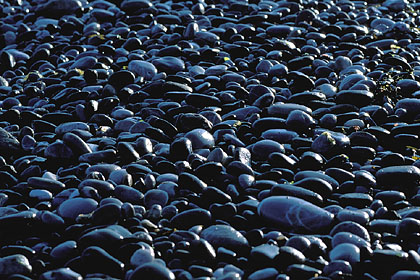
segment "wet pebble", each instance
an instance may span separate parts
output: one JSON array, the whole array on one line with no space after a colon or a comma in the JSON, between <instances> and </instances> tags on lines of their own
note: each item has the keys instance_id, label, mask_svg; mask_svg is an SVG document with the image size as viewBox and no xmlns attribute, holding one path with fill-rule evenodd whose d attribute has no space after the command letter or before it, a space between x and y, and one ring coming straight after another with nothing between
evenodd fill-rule
<instances>
[{"instance_id":1,"label":"wet pebble","mask_svg":"<svg viewBox=\"0 0 420 280\"><path fill-rule=\"evenodd\" d=\"M91 212L97 208L98 203L94 200L90 198L83 198L79 197L77 198L71 198L61 203L58 209L58 213L62 218L75 220L80 214L87 214Z\"/></svg>"},{"instance_id":2,"label":"wet pebble","mask_svg":"<svg viewBox=\"0 0 420 280\"><path fill-rule=\"evenodd\" d=\"M244 236L239 232L232 227L227 225L213 225L203 230L200 234L200 237L206 240L215 248L222 247L231 250L240 254L245 254L250 250L248 242Z\"/></svg>"},{"instance_id":3,"label":"wet pebble","mask_svg":"<svg viewBox=\"0 0 420 280\"><path fill-rule=\"evenodd\" d=\"M328 230L332 223L334 216L330 213L315 205L299 198L283 196L272 196L261 201L258 207L258 212L260 216L268 222L275 224L287 230L292 230L300 232L306 232L313 233Z\"/></svg>"}]
</instances>

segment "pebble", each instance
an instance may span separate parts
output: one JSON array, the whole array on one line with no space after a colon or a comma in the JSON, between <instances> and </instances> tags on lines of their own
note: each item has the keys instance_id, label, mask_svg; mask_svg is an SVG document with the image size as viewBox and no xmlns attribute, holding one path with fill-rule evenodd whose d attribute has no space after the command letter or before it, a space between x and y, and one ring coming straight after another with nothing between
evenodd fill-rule
<instances>
[{"instance_id":1,"label":"pebble","mask_svg":"<svg viewBox=\"0 0 420 280\"><path fill-rule=\"evenodd\" d=\"M139 76L144 77L144 79L148 80L152 80L155 76L157 74L157 70L155 66L151 63L146 61L137 60L133 60L129 62L128 66L128 70Z\"/></svg>"},{"instance_id":2,"label":"pebble","mask_svg":"<svg viewBox=\"0 0 420 280\"><path fill-rule=\"evenodd\" d=\"M0 24L0 208L2 279L248 279L418 279L417 237L419 231L419 144L420 93L417 32L419 3L406 0L364 1L318 2L305 1L197 2L142 0L107 1L65 0L26 1L2 1Z\"/></svg>"},{"instance_id":3,"label":"pebble","mask_svg":"<svg viewBox=\"0 0 420 280\"><path fill-rule=\"evenodd\" d=\"M160 71L164 72L168 74L176 74L177 72L185 70L185 66L184 62L180 59L175 57L170 56L166 56L164 57L158 58L152 61L153 65Z\"/></svg>"},{"instance_id":4,"label":"pebble","mask_svg":"<svg viewBox=\"0 0 420 280\"><path fill-rule=\"evenodd\" d=\"M311 203L299 198L284 196L275 196L269 197L261 201L258 207L258 214L265 220L287 230L290 230L299 232L316 233L316 232L320 233L330 228L333 221L334 215Z\"/></svg>"},{"instance_id":5,"label":"pebble","mask_svg":"<svg viewBox=\"0 0 420 280\"><path fill-rule=\"evenodd\" d=\"M201 128L197 128L185 134L185 137L189 139L191 142L193 150L198 149L211 148L215 146L215 141L213 135L208 132L207 130Z\"/></svg>"},{"instance_id":6,"label":"pebble","mask_svg":"<svg viewBox=\"0 0 420 280\"><path fill-rule=\"evenodd\" d=\"M58 216L59 214L62 218L75 220L80 214L86 214L90 213L97 208L98 203L94 200L90 198L87 198L78 197L74 198L71 198L61 203L57 210Z\"/></svg>"},{"instance_id":7,"label":"pebble","mask_svg":"<svg viewBox=\"0 0 420 280\"><path fill-rule=\"evenodd\" d=\"M159 262L149 262L147 263L142 265L136 268L130 275L128 279L131 280L141 279L142 277L146 277L150 279L172 280L174 280L175 276L171 270L164 266Z\"/></svg>"},{"instance_id":8,"label":"pebble","mask_svg":"<svg viewBox=\"0 0 420 280\"><path fill-rule=\"evenodd\" d=\"M343 243L334 247L334 249L330 251L330 252L329 256L332 261L338 260L347 261L352 264L359 262L360 262L360 250L356 245L349 243Z\"/></svg>"},{"instance_id":9,"label":"pebble","mask_svg":"<svg viewBox=\"0 0 420 280\"><path fill-rule=\"evenodd\" d=\"M60 268L54 270L48 271L41 274L40 279L45 280L56 280L60 279L73 280L80 280L84 278L78 273L74 271L69 268Z\"/></svg>"},{"instance_id":10,"label":"pebble","mask_svg":"<svg viewBox=\"0 0 420 280\"><path fill-rule=\"evenodd\" d=\"M8 277L14 274L19 274L28 275L31 273L33 268L29 262L28 258L21 254L13 254L15 255L11 255L4 257L0 258L0 275L2 275L2 277Z\"/></svg>"},{"instance_id":11,"label":"pebble","mask_svg":"<svg viewBox=\"0 0 420 280\"><path fill-rule=\"evenodd\" d=\"M231 250L240 254L245 254L250 250L249 245L247 240L240 232L236 230L232 227L227 225L213 225L203 230L200 234L200 237L206 240L216 249L222 247Z\"/></svg>"}]
</instances>

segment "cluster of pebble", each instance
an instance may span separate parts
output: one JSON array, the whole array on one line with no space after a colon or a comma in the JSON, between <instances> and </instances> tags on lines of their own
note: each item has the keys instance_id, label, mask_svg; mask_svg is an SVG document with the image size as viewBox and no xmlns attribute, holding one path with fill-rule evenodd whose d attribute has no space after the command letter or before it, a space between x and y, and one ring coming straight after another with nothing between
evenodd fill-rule
<instances>
[{"instance_id":1,"label":"cluster of pebble","mask_svg":"<svg viewBox=\"0 0 420 280\"><path fill-rule=\"evenodd\" d=\"M420 279L420 33L420 2L403 0L334 1L326 0L186 0L92 0L0 0L0 278L9 280L154 279L278 280L283 279Z\"/></svg>"}]
</instances>

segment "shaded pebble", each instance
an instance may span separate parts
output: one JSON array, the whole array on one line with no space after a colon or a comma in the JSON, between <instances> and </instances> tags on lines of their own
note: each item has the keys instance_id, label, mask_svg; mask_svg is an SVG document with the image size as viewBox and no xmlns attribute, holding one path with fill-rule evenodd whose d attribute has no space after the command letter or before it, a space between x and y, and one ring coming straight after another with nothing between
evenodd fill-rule
<instances>
[{"instance_id":1,"label":"shaded pebble","mask_svg":"<svg viewBox=\"0 0 420 280\"><path fill-rule=\"evenodd\" d=\"M7 277L13 274L19 274L28 275L32 272L32 267L27 258L23 255L19 254L14 254L16 255L11 255L1 258L0 259L0 273L3 277Z\"/></svg>"}]
</instances>

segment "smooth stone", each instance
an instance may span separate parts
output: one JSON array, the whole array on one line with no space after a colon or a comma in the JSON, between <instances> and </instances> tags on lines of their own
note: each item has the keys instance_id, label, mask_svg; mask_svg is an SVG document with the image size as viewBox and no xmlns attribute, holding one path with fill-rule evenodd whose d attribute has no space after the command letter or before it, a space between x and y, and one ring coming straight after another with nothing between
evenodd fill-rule
<instances>
[{"instance_id":1,"label":"smooth stone","mask_svg":"<svg viewBox=\"0 0 420 280\"><path fill-rule=\"evenodd\" d=\"M251 249L250 253L250 257L255 263L260 264L273 263L274 258L279 254L279 249L277 246L273 246L268 244L261 244L263 245L256 246Z\"/></svg>"},{"instance_id":2,"label":"smooth stone","mask_svg":"<svg viewBox=\"0 0 420 280\"><path fill-rule=\"evenodd\" d=\"M121 167L115 164L111 164L101 163L100 164L96 164L91 166L88 165L88 166L85 171L85 174L88 175L91 173L95 172L99 172L102 174L107 178L109 177L109 176L113 171L121 169Z\"/></svg>"},{"instance_id":3,"label":"smooth stone","mask_svg":"<svg viewBox=\"0 0 420 280\"><path fill-rule=\"evenodd\" d=\"M295 28L288 25L274 25L269 27L268 27L266 31L268 35L280 38L285 37L291 33L294 29Z\"/></svg>"},{"instance_id":4,"label":"smooth stone","mask_svg":"<svg viewBox=\"0 0 420 280\"><path fill-rule=\"evenodd\" d=\"M29 193L29 197L34 198L40 201L51 200L53 196L51 192L46 190L31 190Z\"/></svg>"},{"instance_id":5,"label":"smooth stone","mask_svg":"<svg viewBox=\"0 0 420 280\"><path fill-rule=\"evenodd\" d=\"M286 230L290 230L298 232L314 233L328 231L331 227L334 215L315 205L299 198L283 196L274 196L263 199L258 206L258 214L266 221Z\"/></svg>"},{"instance_id":6,"label":"smooth stone","mask_svg":"<svg viewBox=\"0 0 420 280\"><path fill-rule=\"evenodd\" d=\"M358 223L362 225L366 225L369 221L369 216L366 212L358 210L356 210L342 209L336 216L336 217L340 222L345 221L352 221Z\"/></svg>"},{"instance_id":7,"label":"smooth stone","mask_svg":"<svg viewBox=\"0 0 420 280\"><path fill-rule=\"evenodd\" d=\"M398 227L399 223L399 221L398 220L378 219L380 218L372 220L369 224L369 227L370 231L375 232L387 233L396 234L396 228Z\"/></svg>"},{"instance_id":8,"label":"smooth stone","mask_svg":"<svg viewBox=\"0 0 420 280\"><path fill-rule=\"evenodd\" d=\"M68 132L72 132L74 130L80 130L89 131L90 129L87 123L81 122L75 121L77 122L69 122L58 125L55 129L55 133L58 135L63 135Z\"/></svg>"},{"instance_id":9,"label":"smooth stone","mask_svg":"<svg viewBox=\"0 0 420 280\"><path fill-rule=\"evenodd\" d=\"M41 274L39 280L81 280L84 278L80 274L74 271L67 267L65 268L59 268L45 272Z\"/></svg>"},{"instance_id":10,"label":"smooth stone","mask_svg":"<svg viewBox=\"0 0 420 280\"><path fill-rule=\"evenodd\" d=\"M315 122L311 115L303 111L299 110L294 110L289 113L289 114L286 120L286 126L290 129L296 131L300 131L305 132L309 129L315 125Z\"/></svg>"},{"instance_id":11,"label":"smooth stone","mask_svg":"<svg viewBox=\"0 0 420 280\"><path fill-rule=\"evenodd\" d=\"M214 65L216 66L212 66L206 69L204 74L208 76L219 76L223 74L227 71L228 67L225 65Z\"/></svg>"},{"instance_id":12,"label":"smooth stone","mask_svg":"<svg viewBox=\"0 0 420 280\"><path fill-rule=\"evenodd\" d=\"M194 129L204 129L210 131L213 126L211 122L205 117L199 114L191 113L187 113L185 114L181 114L177 119L176 125L179 129L179 131L184 132L192 131Z\"/></svg>"},{"instance_id":13,"label":"smooth stone","mask_svg":"<svg viewBox=\"0 0 420 280\"><path fill-rule=\"evenodd\" d=\"M246 120L246 118L254 113L258 113L261 112L261 109L255 106L254 106L250 105L252 106L247 106L243 108L239 108L229 112L229 113L224 114L222 117L222 119L226 119L230 117L235 117L236 120L242 121Z\"/></svg>"},{"instance_id":14,"label":"smooth stone","mask_svg":"<svg viewBox=\"0 0 420 280\"><path fill-rule=\"evenodd\" d=\"M273 68L273 63L272 63L268 60L261 60L255 68L255 69L257 72L258 73L262 72L263 73L268 73L270 70L272 66Z\"/></svg>"},{"instance_id":15,"label":"smooth stone","mask_svg":"<svg viewBox=\"0 0 420 280\"><path fill-rule=\"evenodd\" d=\"M86 179L82 181L81 181L78 187L80 191L83 187L90 187L94 189L98 192L99 195L104 197L108 196L113 192L115 188L114 185L107 181L105 181L98 179Z\"/></svg>"},{"instance_id":16,"label":"smooth stone","mask_svg":"<svg viewBox=\"0 0 420 280\"><path fill-rule=\"evenodd\" d=\"M392 275L391 280L413 280L420 279L420 273L419 271L407 270L401 270L397 272L396 272Z\"/></svg>"},{"instance_id":17,"label":"smooth stone","mask_svg":"<svg viewBox=\"0 0 420 280\"><path fill-rule=\"evenodd\" d=\"M20 144L18 140L14 136L4 129L0 127L0 153L3 155L10 155L15 153L19 151L20 147Z\"/></svg>"},{"instance_id":18,"label":"smooth stone","mask_svg":"<svg viewBox=\"0 0 420 280\"><path fill-rule=\"evenodd\" d=\"M130 232L126 233L111 228L118 225L111 225L104 228L95 229L83 234L78 240L78 244L79 248L84 249L90 246L97 246L111 252L116 249L121 245L122 240L126 237L131 236ZM123 230L127 231L124 227Z\"/></svg>"},{"instance_id":19,"label":"smooth stone","mask_svg":"<svg viewBox=\"0 0 420 280\"><path fill-rule=\"evenodd\" d=\"M272 140L284 144L291 143L293 138L300 136L297 132L285 129L267 129L261 134L262 138L269 140Z\"/></svg>"},{"instance_id":20,"label":"smooth stone","mask_svg":"<svg viewBox=\"0 0 420 280\"><path fill-rule=\"evenodd\" d=\"M268 115L274 117L287 118L288 114L294 110L300 110L310 115L312 115L312 110L308 107L303 105L291 103L275 103L267 108L267 111Z\"/></svg>"},{"instance_id":21,"label":"smooth stone","mask_svg":"<svg viewBox=\"0 0 420 280\"><path fill-rule=\"evenodd\" d=\"M3 206L1 207L0 208L0 217L2 217L6 216L10 214L14 214L18 213L18 210L17 210L13 208Z\"/></svg>"},{"instance_id":22,"label":"smooth stone","mask_svg":"<svg viewBox=\"0 0 420 280\"><path fill-rule=\"evenodd\" d=\"M78 69L85 70L93 68L98 61L97 58L96 58L92 56L87 56L83 57L74 62L70 67L70 69Z\"/></svg>"},{"instance_id":23,"label":"smooth stone","mask_svg":"<svg viewBox=\"0 0 420 280\"><path fill-rule=\"evenodd\" d=\"M99 225L115 224L119 220L121 212L121 207L118 205L111 203L107 204L105 204L101 206L94 210L91 216L91 218L92 224Z\"/></svg>"},{"instance_id":24,"label":"smooth stone","mask_svg":"<svg viewBox=\"0 0 420 280\"><path fill-rule=\"evenodd\" d=\"M286 274L292 278L290 279L300 279L298 278L309 279L321 275L322 271L314 267L308 265L302 264L292 264L287 267Z\"/></svg>"},{"instance_id":25,"label":"smooth stone","mask_svg":"<svg viewBox=\"0 0 420 280\"><path fill-rule=\"evenodd\" d=\"M277 152L281 153L285 153L285 150L283 145L275 141L271 140L260 140L252 145L251 151L252 155L252 158L256 160L266 160L271 153Z\"/></svg>"},{"instance_id":26,"label":"smooth stone","mask_svg":"<svg viewBox=\"0 0 420 280\"><path fill-rule=\"evenodd\" d=\"M115 158L117 153L116 153L115 149L105 149L107 150L102 150L96 151L79 156L79 162L85 162L91 164L92 164L105 163L103 162L109 163L113 162Z\"/></svg>"},{"instance_id":27,"label":"smooth stone","mask_svg":"<svg viewBox=\"0 0 420 280\"><path fill-rule=\"evenodd\" d=\"M184 71L185 69L185 64L181 59L174 57L169 56L165 56L165 57L158 58L152 61L153 65L160 71L164 72L168 74L175 74L180 71Z\"/></svg>"},{"instance_id":28,"label":"smooth stone","mask_svg":"<svg viewBox=\"0 0 420 280\"><path fill-rule=\"evenodd\" d=\"M137 60L133 60L129 62L128 66L128 70L132 72L137 75L145 78L145 80L152 80L153 78L157 73L157 69L152 63L145 61Z\"/></svg>"},{"instance_id":29,"label":"smooth stone","mask_svg":"<svg viewBox=\"0 0 420 280\"><path fill-rule=\"evenodd\" d=\"M420 170L418 167L410 165L404 165L400 166L392 166L383 168L379 170L376 174L377 181L379 185L386 187L402 187L409 188L413 186L419 182L420 178Z\"/></svg>"},{"instance_id":30,"label":"smooth stone","mask_svg":"<svg viewBox=\"0 0 420 280\"><path fill-rule=\"evenodd\" d=\"M274 258L275 264L274 264L278 269L282 270L290 265L295 264L300 264L304 263L306 258L304 254L296 248L285 245L286 246L281 246L279 250L279 254Z\"/></svg>"},{"instance_id":31,"label":"smooth stone","mask_svg":"<svg viewBox=\"0 0 420 280\"><path fill-rule=\"evenodd\" d=\"M50 256L55 259L60 260L67 260L73 257L77 256L78 253L76 241L72 240L68 240L64 242L59 244L53 248L52 249L50 253Z\"/></svg>"},{"instance_id":32,"label":"smooth stone","mask_svg":"<svg viewBox=\"0 0 420 280\"><path fill-rule=\"evenodd\" d=\"M347 76L340 82L339 88L340 92L342 90L346 90L350 89L353 85L362 80L367 80L367 79L364 75L358 74L351 74Z\"/></svg>"},{"instance_id":33,"label":"smooth stone","mask_svg":"<svg viewBox=\"0 0 420 280\"><path fill-rule=\"evenodd\" d=\"M213 148L215 144L215 141L213 135L208 132L207 130L201 128L197 128L185 134L185 137L189 139L191 142L194 150L198 149Z\"/></svg>"},{"instance_id":34,"label":"smooth stone","mask_svg":"<svg viewBox=\"0 0 420 280\"><path fill-rule=\"evenodd\" d=\"M130 265L134 266L132 267L137 267L149 262L152 262L155 258L155 254L153 249L149 248L140 248L133 253L130 259Z\"/></svg>"},{"instance_id":35,"label":"smooth stone","mask_svg":"<svg viewBox=\"0 0 420 280\"><path fill-rule=\"evenodd\" d=\"M350 144L350 139L345 135L341 133L337 132L328 131L324 131L319 135L315 138L311 145L312 151L323 154L331 154L337 153L348 147Z\"/></svg>"},{"instance_id":36,"label":"smooth stone","mask_svg":"<svg viewBox=\"0 0 420 280\"><path fill-rule=\"evenodd\" d=\"M330 251L329 256L332 261L336 260L340 260L347 261L352 264L359 262L360 262L360 249L356 246L354 244L348 243L343 243L336 246Z\"/></svg>"},{"instance_id":37,"label":"smooth stone","mask_svg":"<svg viewBox=\"0 0 420 280\"><path fill-rule=\"evenodd\" d=\"M348 89L350 90L342 90L337 93L336 100L337 104L351 104L356 106L360 108L369 105L372 101L375 95L371 92L366 90L354 90Z\"/></svg>"},{"instance_id":38,"label":"smooth stone","mask_svg":"<svg viewBox=\"0 0 420 280\"><path fill-rule=\"evenodd\" d=\"M278 271L274 268L265 268L254 272L248 276L248 280L268 280L275 279L278 274Z\"/></svg>"},{"instance_id":39,"label":"smooth stone","mask_svg":"<svg viewBox=\"0 0 420 280\"><path fill-rule=\"evenodd\" d=\"M333 190L333 188L331 184L327 181L323 179L314 177L310 177L299 180L292 184L300 187L310 190L319 194L323 197L328 197L332 194Z\"/></svg>"},{"instance_id":40,"label":"smooth stone","mask_svg":"<svg viewBox=\"0 0 420 280\"><path fill-rule=\"evenodd\" d=\"M65 189L65 184L59 181L53 179L38 177L29 177L27 181L29 186L32 188L37 189L44 189L48 191L53 193L57 193Z\"/></svg>"},{"instance_id":41,"label":"smooth stone","mask_svg":"<svg viewBox=\"0 0 420 280\"><path fill-rule=\"evenodd\" d=\"M207 210L199 208L195 209L192 209L186 210L174 216L170 221L171 225L175 228L182 229L188 229L196 225L202 225L206 226L210 224L211 220L211 213ZM209 240L208 241L211 243Z\"/></svg>"},{"instance_id":42,"label":"smooth stone","mask_svg":"<svg viewBox=\"0 0 420 280\"><path fill-rule=\"evenodd\" d=\"M80 214L86 214L90 213L96 209L98 205L98 203L94 200L89 198L85 198L77 197L75 198L71 198L61 203L57 210L58 216L59 214L62 218L75 220Z\"/></svg>"},{"instance_id":43,"label":"smooth stone","mask_svg":"<svg viewBox=\"0 0 420 280\"><path fill-rule=\"evenodd\" d=\"M420 99L414 98L405 98L398 101L395 106L395 110L400 109L404 109L406 110L408 115L413 116L413 117L419 114L420 114Z\"/></svg>"},{"instance_id":44,"label":"smooth stone","mask_svg":"<svg viewBox=\"0 0 420 280\"><path fill-rule=\"evenodd\" d=\"M114 193L115 197L122 201L123 202L129 202L135 204L140 204L143 200L144 196L143 193L136 189L132 187L124 185L119 185L115 187Z\"/></svg>"},{"instance_id":45,"label":"smooth stone","mask_svg":"<svg viewBox=\"0 0 420 280\"><path fill-rule=\"evenodd\" d=\"M332 228L330 232L330 236L334 237L337 234L343 232L347 232L355 235L367 241L368 242L370 241L370 237L369 233L366 228L361 225L351 221L345 221L339 223Z\"/></svg>"},{"instance_id":46,"label":"smooth stone","mask_svg":"<svg viewBox=\"0 0 420 280\"><path fill-rule=\"evenodd\" d=\"M288 70L287 66L284 65L279 63L280 64L276 64L269 69L268 74L272 76L281 78L288 74Z\"/></svg>"},{"instance_id":47,"label":"smooth stone","mask_svg":"<svg viewBox=\"0 0 420 280\"><path fill-rule=\"evenodd\" d=\"M128 280L138 280L146 278L148 279L171 280L175 280L175 276L173 272L166 267L160 262L155 261L153 262L149 262L142 265L138 267L129 275Z\"/></svg>"},{"instance_id":48,"label":"smooth stone","mask_svg":"<svg viewBox=\"0 0 420 280\"><path fill-rule=\"evenodd\" d=\"M200 234L200 237L206 240L216 249L222 247L231 250L240 254L245 254L249 252L249 245L247 239L238 231L232 227L227 225L213 225L203 230Z\"/></svg>"},{"instance_id":49,"label":"smooth stone","mask_svg":"<svg viewBox=\"0 0 420 280\"><path fill-rule=\"evenodd\" d=\"M118 169L111 172L108 179L118 185L124 185L131 186L133 183L132 175L129 173L128 173L126 169Z\"/></svg>"},{"instance_id":50,"label":"smooth stone","mask_svg":"<svg viewBox=\"0 0 420 280\"><path fill-rule=\"evenodd\" d=\"M130 11L132 12L140 9L144 9L152 7L152 3L150 1L144 0L126 0L121 3L121 9L124 11Z\"/></svg>"},{"instance_id":51,"label":"smooth stone","mask_svg":"<svg viewBox=\"0 0 420 280\"><path fill-rule=\"evenodd\" d=\"M169 199L168 193L165 191L157 189L151 189L153 190L148 190L145 194L143 200L144 198L144 203L147 209L149 209L152 205L157 204L163 207L166 205Z\"/></svg>"},{"instance_id":52,"label":"smooth stone","mask_svg":"<svg viewBox=\"0 0 420 280\"><path fill-rule=\"evenodd\" d=\"M16 255L5 256L7 257L0 258L0 276L5 277L5 278L13 274L18 274L29 275L32 271L32 267L30 263L29 262L28 258L21 254L14 254Z\"/></svg>"},{"instance_id":53,"label":"smooth stone","mask_svg":"<svg viewBox=\"0 0 420 280\"><path fill-rule=\"evenodd\" d=\"M418 81L410 79L402 79L398 81L396 85L397 86L401 89L401 94L406 97L411 97L413 93L419 90L420 90L420 84Z\"/></svg>"},{"instance_id":54,"label":"smooth stone","mask_svg":"<svg viewBox=\"0 0 420 280\"><path fill-rule=\"evenodd\" d=\"M70 132L68 132L63 135L63 143L65 144L72 149L73 153L74 154L79 156L83 154L89 153L93 152L91 148L82 138L75 134Z\"/></svg>"},{"instance_id":55,"label":"smooth stone","mask_svg":"<svg viewBox=\"0 0 420 280\"><path fill-rule=\"evenodd\" d=\"M94 273L101 272L109 275L115 277L122 277L124 269L124 263L123 263L111 255L103 249L99 247L95 246L89 246L82 252L81 257L81 261L84 265L87 272Z\"/></svg>"},{"instance_id":56,"label":"smooth stone","mask_svg":"<svg viewBox=\"0 0 420 280\"><path fill-rule=\"evenodd\" d=\"M298 171L294 177L294 181L297 182L304 179L318 178L328 182L332 187L333 190L337 189L339 186L339 184L337 180L336 180L332 177L326 174L322 171L305 170L303 171Z\"/></svg>"},{"instance_id":57,"label":"smooth stone","mask_svg":"<svg viewBox=\"0 0 420 280\"><path fill-rule=\"evenodd\" d=\"M59 17L63 15L71 14L82 7L82 5L80 1L76 0L49 0L49 1L43 4L36 7L35 12L42 15L50 17Z\"/></svg>"},{"instance_id":58,"label":"smooth stone","mask_svg":"<svg viewBox=\"0 0 420 280\"><path fill-rule=\"evenodd\" d=\"M61 160L68 160L73 158L74 154L71 148L59 140L58 140L50 144L45 148L44 152L44 156L47 158Z\"/></svg>"},{"instance_id":59,"label":"smooth stone","mask_svg":"<svg viewBox=\"0 0 420 280\"><path fill-rule=\"evenodd\" d=\"M391 10L395 12L399 12L405 9L409 4L409 2L405 0L386 0L383 4L384 7L386 7Z\"/></svg>"},{"instance_id":60,"label":"smooth stone","mask_svg":"<svg viewBox=\"0 0 420 280\"><path fill-rule=\"evenodd\" d=\"M336 272L340 272L344 274L351 274L353 269L352 268L351 264L347 261L341 260L332 260L334 261L330 261L323 269L323 274L330 276L334 273Z\"/></svg>"},{"instance_id":61,"label":"smooth stone","mask_svg":"<svg viewBox=\"0 0 420 280\"><path fill-rule=\"evenodd\" d=\"M277 184L273 186L272 186L270 190L270 194L272 195L279 196L289 196L299 198L303 200L314 204L315 205L321 205L323 204L323 200L322 196L317 193L312 191L295 185L287 184Z\"/></svg>"},{"instance_id":62,"label":"smooth stone","mask_svg":"<svg viewBox=\"0 0 420 280\"><path fill-rule=\"evenodd\" d=\"M121 70L116 72L115 72L109 77L108 82L117 89L121 89L122 88L125 86L132 84L135 82L135 76L131 71L125 70Z\"/></svg>"},{"instance_id":63,"label":"smooth stone","mask_svg":"<svg viewBox=\"0 0 420 280\"><path fill-rule=\"evenodd\" d=\"M411 235L420 233L420 220L413 218L408 217L410 218L405 218L401 220L396 228L396 235L402 238L405 238Z\"/></svg>"}]
</instances>

